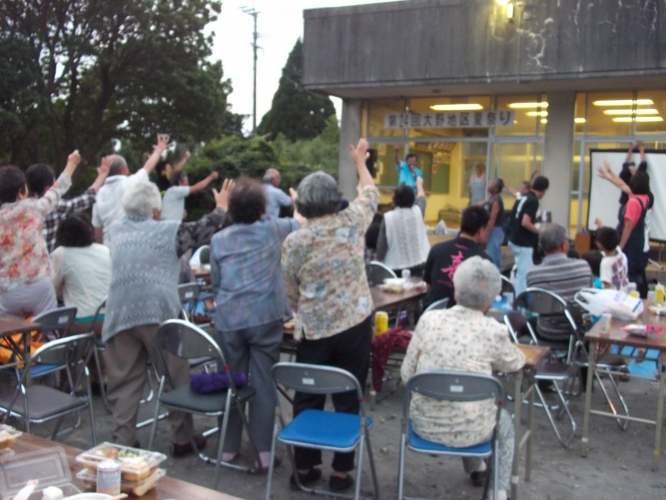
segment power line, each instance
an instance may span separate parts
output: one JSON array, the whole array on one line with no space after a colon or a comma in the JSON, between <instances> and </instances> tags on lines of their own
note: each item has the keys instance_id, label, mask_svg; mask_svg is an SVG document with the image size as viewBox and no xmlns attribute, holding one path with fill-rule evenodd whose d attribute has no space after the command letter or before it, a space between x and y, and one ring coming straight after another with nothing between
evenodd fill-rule
<instances>
[{"instance_id":1,"label":"power line","mask_svg":"<svg viewBox=\"0 0 666 500\"><path fill-rule=\"evenodd\" d=\"M253 17L254 24L253 37L253 41L251 45L253 48L253 109L252 118L253 122L252 131L252 136L256 136L257 131L256 116L257 78L257 50L260 48L257 43L258 36L257 27L257 19L260 12L252 7L241 7L240 10L245 13Z\"/></svg>"}]
</instances>

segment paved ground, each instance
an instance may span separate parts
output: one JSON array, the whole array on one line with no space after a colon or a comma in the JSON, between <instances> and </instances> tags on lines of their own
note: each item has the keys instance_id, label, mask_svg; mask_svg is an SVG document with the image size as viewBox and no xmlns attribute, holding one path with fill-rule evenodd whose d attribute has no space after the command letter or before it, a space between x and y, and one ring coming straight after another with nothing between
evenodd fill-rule
<instances>
[{"instance_id":1,"label":"paved ground","mask_svg":"<svg viewBox=\"0 0 666 500\"><path fill-rule=\"evenodd\" d=\"M572 410L580 428L571 448L565 449L559 445L543 411L535 409L535 449L531 482L521 484L522 499L571 500L597 498L617 499L632 498L649 500L666 498L666 460L662 460L662 472L650 471L654 437L654 427L631 422L627 431L621 431L614 421L592 416L589 458L580 457L580 435L582 426L583 400L581 396L572 401ZM473 488L458 459L445 459L409 454L407 465L406 494L455 499L481 498L481 489ZM396 498L399 434L402 392L400 387L392 396L378 404L375 410L370 412L376 422L371 434L378 470L381 497L387 499ZM222 470L219 490L249 500L264 498L266 477L249 475L231 470ZM647 418L655 418L657 382L632 381L620 383L633 415ZM202 463L193 457L177 459L169 458L164 465L170 476L210 487L213 480L213 467ZM311 496L290 491L288 487L289 470L286 450L280 447L279 452L285 463L276 470L272 497L276 500L306 498ZM112 420L96 397L95 410L99 441L110 439ZM82 448L90 447L90 435L87 419L84 415L82 428L62 437L61 442ZM159 422L156 449L168 453L169 434L167 422ZM364 464L363 490L368 496L371 492L371 483L366 460ZM325 455L324 474L321 485L326 488L330 469L330 457ZM196 428L202 431L214 425L214 421L196 418ZM141 418L152 416L152 403L142 406ZM139 431L140 442L147 446L149 427ZM593 393L593 405L602 407L601 390ZM47 436L47 427L37 427L37 434ZM249 460L249 450L243 449L243 458ZM211 442L207 449L215 450L215 443ZM507 406L512 411L512 402Z\"/></svg>"}]
</instances>

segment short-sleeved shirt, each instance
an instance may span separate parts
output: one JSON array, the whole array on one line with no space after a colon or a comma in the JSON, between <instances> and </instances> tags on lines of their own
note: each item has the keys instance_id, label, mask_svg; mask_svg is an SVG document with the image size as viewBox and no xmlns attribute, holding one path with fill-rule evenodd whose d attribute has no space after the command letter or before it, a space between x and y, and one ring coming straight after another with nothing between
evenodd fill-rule
<instances>
[{"instance_id":1,"label":"short-sleeved shirt","mask_svg":"<svg viewBox=\"0 0 666 500\"><path fill-rule=\"evenodd\" d=\"M434 302L445 298L449 298L449 304L454 304L454 296L453 275L460 264L465 260L471 257L476 256L491 260L481 247L471 239L458 236L452 240L436 244L430 250L424 269L424 281L430 284L430 288L424 300L424 307Z\"/></svg>"},{"instance_id":2,"label":"short-sleeved shirt","mask_svg":"<svg viewBox=\"0 0 666 500\"><path fill-rule=\"evenodd\" d=\"M398 185L404 184L407 185L412 188L413 190L416 191L416 176L423 178L423 176L421 170L418 167L415 167L416 176L412 172L408 164L403 161L400 162L397 168L398 168L398 174L399 174Z\"/></svg>"},{"instance_id":3,"label":"short-sleeved shirt","mask_svg":"<svg viewBox=\"0 0 666 500\"><path fill-rule=\"evenodd\" d=\"M502 228L504 224L505 215L505 211L502 196L498 195L491 199L488 203L484 204L484 208L488 211L489 215L492 211L493 204L496 204L500 207L496 218L494 227Z\"/></svg>"},{"instance_id":4,"label":"short-sleeved shirt","mask_svg":"<svg viewBox=\"0 0 666 500\"><path fill-rule=\"evenodd\" d=\"M249 224L235 224L224 229L213 236L210 247L211 281L213 291L217 296L217 311L215 319L215 328L219 331L235 331L262 325L282 319L287 311L287 307L281 267L281 253L283 240L293 231L299 228L298 222L290 217L280 219L265 219Z\"/></svg>"},{"instance_id":5,"label":"short-sleeved shirt","mask_svg":"<svg viewBox=\"0 0 666 500\"><path fill-rule=\"evenodd\" d=\"M649 206L649 195L645 194L646 195L632 195L628 201L626 207L624 216L624 220L631 220L635 228L635 226L639 220L643 209ZM638 202L639 198L643 205L643 206Z\"/></svg>"},{"instance_id":6,"label":"short-sleeved shirt","mask_svg":"<svg viewBox=\"0 0 666 500\"><path fill-rule=\"evenodd\" d=\"M528 215L532 223L535 222L537 213L539 208L539 201L536 195L531 191L516 201L511 212L509 226L509 233L508 237L509 241L515 245L525 247L536 247L538 240L538 234L532 232L522 226L522 220L524 215Z\"/></svg>"},{"instance_id":7,"label":"short-sleeved shirt","mask_svg":"<svg viewBox=\"0 0 666 500\"><path fill-rule=\"evenodd\" d=\"M291 198L285 192L269 183L264 183L264 187L267 197L267 203L265 215L265 218L278 218L280 213L280 208L290 206L291 204Z\"/></svg>"},{"instance_id":8,"label":"short-sleeved shirt","mask_svg":"<svg viewBox=\"0 0 666 500\"><path fill-rule=\"evenodd\" d=\"M285 286L290 307L296 314L295 338L300 341L304 335L308 341L331 337L363 322L372 313L372 300L367 280L364 257L365 233L370 224L377 209L380 191L374 186L366 186L361 193L346 209L333 214L307 220L303 227L288 236L284 243L282 254L282 269Z\"/></svg>"},{"instance_id":9,"label":"short-sleeved shirt","mask_svg":"<svg viewBox=\"0 0 666 500\"><path fill-rule=\"evenodd\" d=\"M628 273L627 258L618 246L616 249L616 254L612 256L604 256L600 264L600 278L602 282L609 283L614 290L621 290L628 285Z\"/></svg>"},{"instance_id":10,"label":"short-sleeved shirt","mask_svg":"<svg viewBox=\"0 0 666 500\"><path fill-rule=\"evenodd\" d=\"M102 228L103 232L104 244L108 246L110 242L109 231L110 226L115 222L123 218L125 214L121 201L122 197L126 190L132 183L144 180L148 182L149 178L145 169L142 168L134 174L129 176L121 175L108 176L97 194L92 214L92 225L96 228Z\"/></svg>"},{"instance_id":11,"label":"short-sleeved shirt","mask_svg":"<svg viewBox=\"0 0 666 500\"><path fill-rule=\"evenodd\" d=\"M190 193L190 186L172 186L166 191L162 200L161 219L164 220L169 220L182 221L184 213L185 199Z\"/></svg>"}]
</instances>

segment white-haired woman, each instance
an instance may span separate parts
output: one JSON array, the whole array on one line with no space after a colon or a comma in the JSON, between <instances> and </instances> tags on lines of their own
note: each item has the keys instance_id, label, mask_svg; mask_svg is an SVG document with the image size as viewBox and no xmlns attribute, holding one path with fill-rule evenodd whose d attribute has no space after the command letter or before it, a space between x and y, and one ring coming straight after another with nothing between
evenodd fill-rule
<instances>
[{"instance_id":1,"label":"white-haired woman","mask_svg":"<svg viewBox=\"0 0 666 500\"><path fill-rule=\"evenodd\" d=\"M453 280L457 305L449 309L427 312L421 316L407 351L401 370L403 382L419 372L435 370L445 370L491 374L493 370L513 373L525 364L525 356L511 343L506 327L493 319L485 316L501 289L501 279L498 271L493 263L476 255L464 261L455 271ZM472 403L444 402L414 393L411 403L410 411L415 433L425 439L453 447L468 447L485 441L491 436L495 423L496 407L492 401ZM514 444L513 424L507 411L502 409L498 426L499 442L498 456L499 460L499 500L506 499L506 493L509 488ZM467 458L463 460L466 472L471 474L472 481L475 486L482 486L487 473L486 464L481 459Z\"/></svg>"},{"instance_id":2,"label":"white-haired woman","mask_svg":"<svg viewBox=\"0 0 666 500\"><path fill-rule=\"evenodd\" d=\"M178 258L190 248L209 242L213 234L223 222L228 202L228 193L233 183L225 179L221 192L213 190L217 208L197 222L160 221L161 198L156 185L147 181L138 181L128 187L121 201L126 215L110 227L111 277L102 336L106 344L105 357L108 379L108 398L113 410L114 425L113 442L129 446L138 446L135 426L146 375L146 366L149 358L157 368L161 365L154 340L158 325L169 319L177 318L181 307L177 291L180 266ZM191 441L193 432L191 415L171 410L168 415L172 426L172 456L181 456L192 451ZM169 359L169 370L177 386L189 383L189 366L181 360ZM206 445L204 436L194 436L197 447Z\"/></svg>"},{"instance_id":3,"label":"white-haired woman","mask_svg":"<svg viewBox=\"0 0 666 500\"><path fill-rule=\"evenodd\" d=\"M307 220L301 228L287 236L282 250L282 270L288 302L296 316L295 339L299 342L296 357L297 362L341 367L355 375L363 388L367 377L372 336L371 322L372 302L365 271L364 256L365 232L371 223L377 208L379 193L365 164L367 141L361 138L357 147L350 146L359 177L359 195L345 210L339 211L341 198L336 181L328 174L318 172L308 175L297 188L296 210ZM295 460L300 482L305 485L316 482L321 475L321 454L320 450L295 448ZM353 481L348 472L354 468L354 453L335 453L332 475L329 484L332 491L341 491L351 487ZM296 393L294 400L294 416L306 409L315 408L324 409L325 396ZM355 392L333 395L333 403L336 411L357 414L360 408Z\"/></svg>"}]
</instances>

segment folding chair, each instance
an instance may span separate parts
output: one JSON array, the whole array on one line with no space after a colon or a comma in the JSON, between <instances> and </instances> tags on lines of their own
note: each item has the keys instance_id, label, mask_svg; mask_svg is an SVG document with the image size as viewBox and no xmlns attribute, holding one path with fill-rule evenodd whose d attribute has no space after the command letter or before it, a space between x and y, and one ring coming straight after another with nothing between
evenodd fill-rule
<instances>
[{"instance_id":1,"label":"folding chair","mask_svg":"<svg viewBox=\"0 0 666 500\"><path fill-rule=\"evenodd\" d=\"M565 388L568 383L572 373L576 368L566 364L559 360L550 358L542 360L537 366L534 380L552 382L562 406L551 406L547 403L538 383L535 386L536 392L541 402L541 405L535 404L537 406L542 406L545 411L558 440L563 447L568 448L575 434L577 427L576 423L570 411L568 398L565 397ZM527 323L524 317L518 312L513 312L504 316L504 321L512 338L515 343L519 343L518 334L522 327L522 325ZM560 420L564 412L566 412L571 426L571 433L566 437L562 437L551 411L557 411L556 419Z\"/></svg>"},{"instance_id":2,"label":"folding chair","mask_svg":"<svg viewBox=\"0 0 666 500\"><path fill-rule=\"evenodd\" d=\"M87 365L92 353L95 338L90 334L82 334L54 340L43 345L32 356L32 362L44 365L65 366L70 391L66 392L43 385L35 384L26 386L34 367L39 365L32 364L23 371L18 392L9 388L8 384L0 389L0 412L25 419L26 432L31 433L31 424L39 424L59 418L50 439L55 440L60 429L62 418L66 415L79 412L87 407L89 411L93 444L96 445L96 436L89 376ZM85 388L87 396L81 397L76 395L76 390L82 383Z\"/></svg>"},{"instance_id":3,"label":"folding chair","mask_svg":"<svg viewBox=\"0 0 666 500\"><path fill-rule=\"evenodd\" d=\"M579 395L573 391L573 385L578 377L582 388L583 384L580 368L589 368L587 349L583 338L565 300L553 292L537 287L529 287L514 300L514 309L527 311L533 314L540 315L560 314L565 317L571 330L568 346L566 350L566 365L577 367L576 374L569 377L568 392L573 395ZM612 375L627 366L625 360L620 356L604 353L598 359L594 376L598 383L612 412L618 414L616 407L602 381L600 374L606 374L615 393L624 410L625 415L629 416L629 409ZM549 344L539 340L532 326L528 320L527 326L536 344ZM629 420L616 419L621 429L626 430ZM557 351L561 346L555 345L550 348Z\"/></svg>"},{"instance_id":4,"label":"folding chair","mask_svg":"<svg viewBox=\"0 0 666 500\"><path fill-rule=\"evenodd\" d=\"M303 393L326 395L352 391L356 391L360 404L360 414L356 415L312 409L301 412L286 426L278 401L273 436L265 499L270 500L276 444L277 440L290 446L320 449L338 452L351 452L358 448L358 462L355 483L355 492L353 496L319 489L308 488L300 484L293 455L291 448L289 453L296 483L302 492L341 498L360 499L360 493L363 453L366 440L374 488L374 498L379 498L378 484L369 435L369 429L372 425L372 419L366 416L362 389L357 379L350 373L340 368L318 365L282 362L273 366L272 375L277 385Z\"/></svg>"},{"instance_id":5,"label":"folding chair","mask_svg":"<svg viewBox=\"0 0 666 500\"><path fill-rule=\"evenodd\" d=\"M500 275L501 279L501 294L507 293L511 293L513 298L515 298L515 288L512 282L506 276L502 275Z\"/></svg>"},{"instance_id":6,"label":"folding chair","mask_svg":"<svg viewBox=\"0 0 666 500\"><path fill-rule=\"evenodd\" d=\"M385 279L390 278L397 278L397 275L388 267L382 263L377 261L373 261L367 265L366 270L368 280L370 284L374 284L378 285L383 283Z\"/></svg>"},{"instance_id":7,"label":"folding chair","mask_svg":"<svg viewBox=\"0 0 666 500\"><path fill-rule=\"evenodd\" d=\"M185 283L178 285L178 292L182 307L183 319L193 323L193 319L201 290L201 284L197 283Z\"/></svg>"},{"instance_id":8,"label":"folding chair","mask_svg":"<svg viewBox=\"0 0 666 500\"><path fill-rule=\"evenodd\" d=\"M77 307L62 307L46 311L32 318L30 322L42 324L42 331L47 339L50 340L64 336L76 319Z\"/></svg>"},{"instance_id":9,"label":"folding chair","mask_svg":"<svg viewBox=\"0 0 666 500\"><path fill-rule=\"evenodd\" d=\"M403 411L399 457L398 500L413 498L404 496L404 485L406 449L422 454L457 456L463 458L486 458L492 455L493 459L491 470L493 477L494 499L498 496L498 456L496 452L498 444L498 433L495 427L491 440L475 445L462 448L455 448L425 440L417 435L413 429L409 411L412 392L443 401L458 402L470 402L494 399L497 404L496 425L499 423L500 411L503 401L504 393L502 384L492 376L483 374L449 371L429 371L416 374L410 378L406 384L403 402ZM485 499L488 489L488 482L485 483L482 499Z\"/></svg>"},{"instance_id":10,"label":"folding chair","mask_svg":"<svg viewBox=\"0 0 666 500\"><path fill-rule=\"evenodd\" d=\"M183 320L174 319L162 323L157 331L156 340L163 370L158 392L148 449L152 449L161 405L170 408L191 413L222 418L222 425L218 427L219 433L219 441L216 459L212 459L199 452L193 439L192 444L202 461L215 464L215 479L214 488L217 488L220 465L230 468L250 472L255 469L221 461L229 413L233 404L240 413L243 425L248 431L248 435L256 455L256 464L261 464L258 451L249 432L249 426L243 405L256 394L251 385L238 389L233 381L229 367L217 342L202 329ZM173 356L187 360L205 358L215 359L222 366L229 382L229 389L223 392L207 394L201 394L193 391L189 383L176 388L166 363L164 350ZM166 392L167 381L172 388Z\"/></svg>"},{"instance_id":11,"label":"folding chair","mask_svg":"<svg viewBox=\"0 0 666 500\"><path fill-rule=\"evenodd\" d=\"M433 302L425 309L424 313L427 312L434 310L446 309L448 308L449 298L445 298Z\"/></svg>"}]
</instances>

